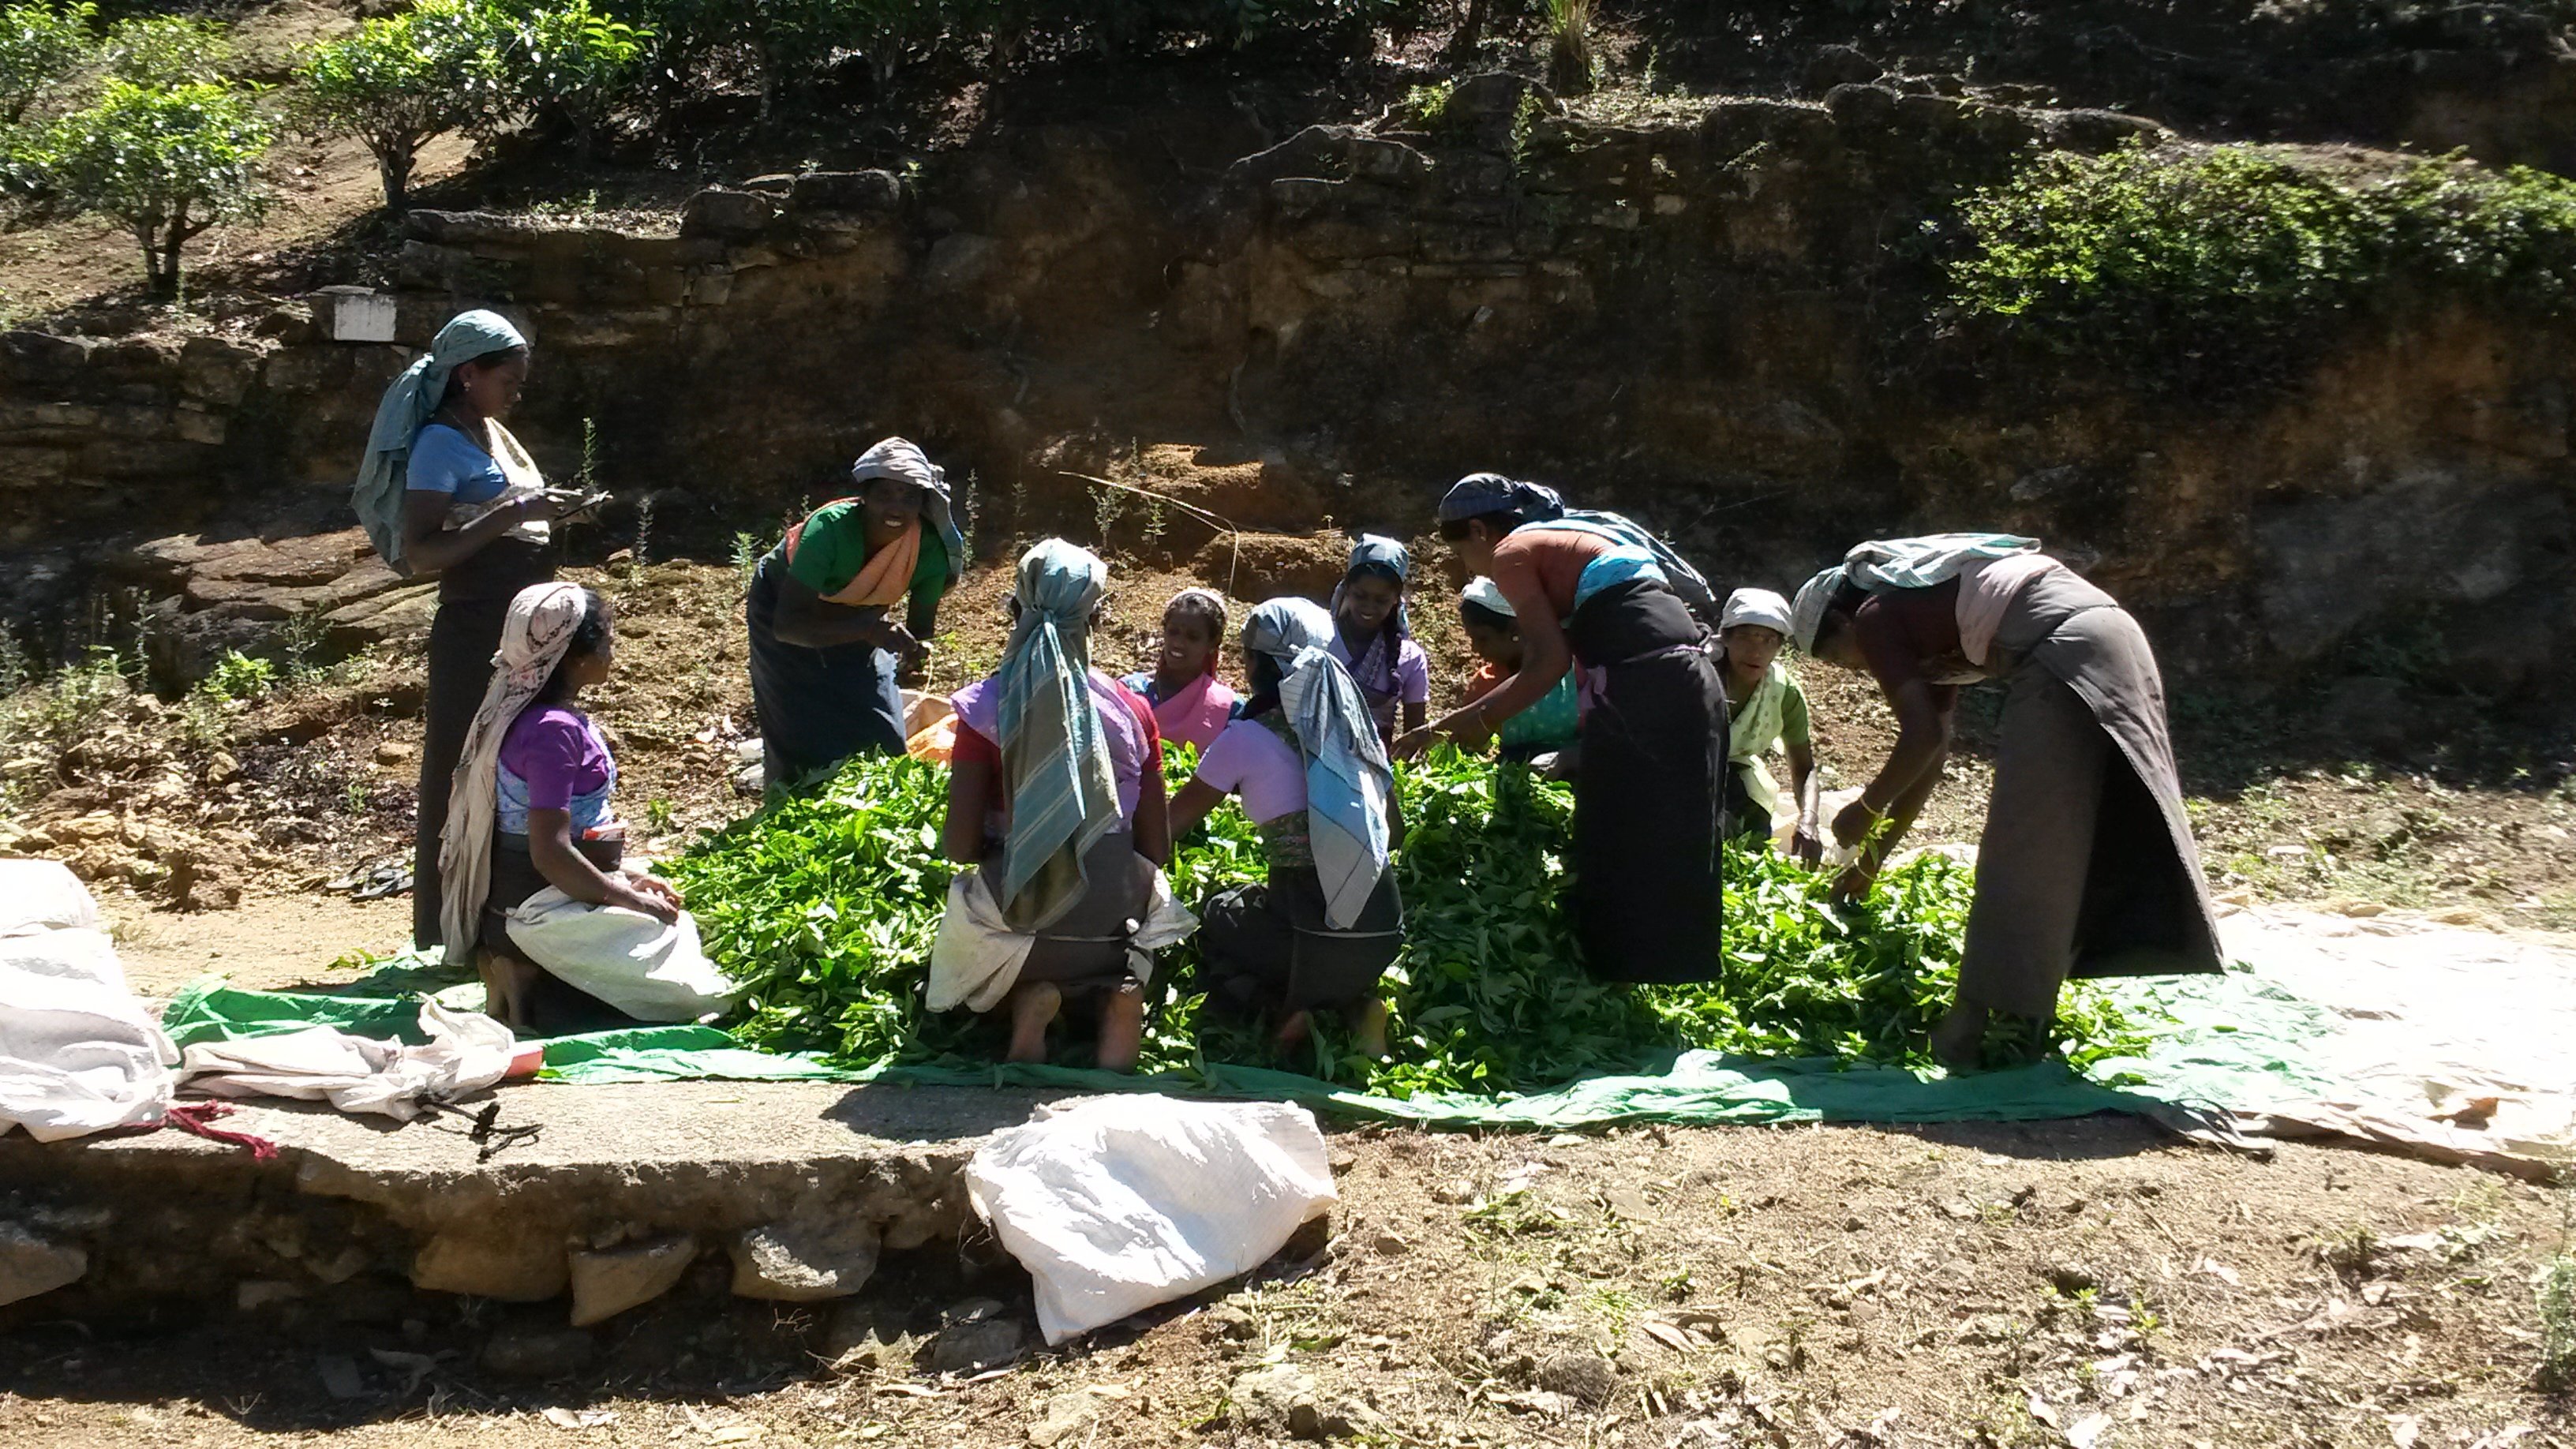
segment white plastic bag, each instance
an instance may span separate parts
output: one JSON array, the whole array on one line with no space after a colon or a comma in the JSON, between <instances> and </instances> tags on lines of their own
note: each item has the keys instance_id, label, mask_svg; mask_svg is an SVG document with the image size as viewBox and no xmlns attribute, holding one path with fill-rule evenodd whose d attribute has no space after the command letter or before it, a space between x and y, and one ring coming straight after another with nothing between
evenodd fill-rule
<instances>
[{"instance_id":1,"label":"white plastic bag","mask_svg":"<svg viewBox=\"0 0 2576 1449\"><path fill-rule=\"evenodd\" d=\"M1150 1093L1090 1099L1042 1111L1029 1125L994 1134L965 1169L970 1203L1035 1280L1038 1325L1050 1346L1257 1267L1337 1197L1325 1143L1310 1111L1287 1103L1198 1103Z\"/></svg>"},{"instance_id":2,"label":"white plastic bag","mask_svg":"<svg viewBox=\"0 0 2576 1449\"><path fill-rule=\"evenodd\" d=\"M326 1101L342 1112L384 1115L406 1123L422 1113L422 1102L452 1100L500 1081L510 1069L517 1045L504 1024L481 1013L453 1011L433 1001L424 1001L419 1022L430 1042L416 1046L360 1037L323 1026L241 1040L196 1043L183 1053L182 1073L190 1090L227 1098L274 1097Z\"/></svg>"},{"instance_id":3,"label":"white plastic bag","mask_svg":"<svg viewBox=\"0 0 2576 1449\"><path fill-rule=\"evenodd\" d=\"M152 1016L128 990L110 941L96 926L96 907L74 876L57 863L12 861L0 882L0 1134L20 1125L41 1142L160 1121L171 1097L176 1053ZM88 923L59 929L55 922Z\"/></svg>"},{"instance_id":4,"label":"white plastic bag","mask_svg":"<svg viewBox=\"0 0 2576 1449\"><path fill-rule=\"evenodd\" d=\"M60 862L34 859L0 859L0 938L67 929L97 930L100 924L94 901L76 876Z\"/></svg>"}]
</instances>

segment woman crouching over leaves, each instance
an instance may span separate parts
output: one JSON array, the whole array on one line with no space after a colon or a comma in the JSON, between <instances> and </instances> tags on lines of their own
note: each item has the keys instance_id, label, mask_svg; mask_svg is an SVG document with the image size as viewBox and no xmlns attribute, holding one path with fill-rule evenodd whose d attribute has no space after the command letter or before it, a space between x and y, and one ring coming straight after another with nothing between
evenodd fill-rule
<instances>
[{"instance_id":1,"label":"woman crouching over leaves","mask_svg":"<svg viewBox=\"0 0 2576 1449\"><path fill-rule=\"evenodd\" d=\"M1804 653L1875 678L1899 722L1900 736L1873 782L1831 824L1840 843L1864 848L1837 888L1846 899L1867 894L1880 862L1916 816L1943 774L1959 686L1998 679L2007 686L1994 747L1994 779L1965 936L1955 1005L1929 1035L1932 1055L1952 1070L1977 1066L1990 1015L2001 1013L2047 1029L2064 979L2222 970L2214 917L2178 785L2159 670L2142 629L2108 595L2040 551L2037 540L1997 534L1951 534L1863 543L1801 588L1791 611L1791 638Z\"/></svg>"},{"instance_id":2,"label":"woman crouching over leaves","mask_svg":"<svg viewBox=\"0 0 2576 1449\"><path fill-rule=\"evenodd\" d=\"M612 622L606 604L590 589L549 582L520 590L508 607L487 695L469 727L449 806L441 855L445 891L441 928L451 961L478 947L489 1012L516 1030L581 1030L626 1018L654 1022L698 1021L722 1011L736 990L703 954L695 924L668 882L622 868L623 830L610 809L617 769L601 734L576 706L579 692L608 678L613 660Z\"/></svg>"},{"instance_id":3,"label":"woman crouching over leaves","mask_svg":"<svg viewBox=\"0 0 2576 1449\"><path fill-rule=\"evenodd\" d=\"M952 697L958 720L945 829L948 857L974 867L954 879L932 956L927 1002L932 1010L1009 1008L1011 1062L1044 1062L1047 1028L1067 1002L1096 1002L1100 1067L1132 1071L1138 1055L1153 951L1184 938L1197 924L1174 900L1159 867L1168 859L1170 841L1158 726L1146 701L1089 665L1089 637L1105 596L1107 568L1095 555L1060 539L1048 539L1031 548L1019 562L1009 638L998 672Z\"/></svg>"},{"instance_id":4,"label":"woman crouching over leaves","mask_svg":"<svg viewBox=\"0 0 2576 1449\"><path fill-rule=\"evenodd\" d=\"M1196 827L1227 794L1238 794L1261 835L1269 867L1268 882L1223 891L1205 904L1202 946L1208 1003L1241 1015L1278 1014L1280 1044L1293 1046L1310 1032L1312 1011L1329 1007L1349 1014L1362 1053L1384 1056L1387 1010L1377 995L1377 983L1402 946L1403 910L1390 866L1390 843L1396 833L1390 768L1365 693L1333 652L1334 617L1310 601L1283 597L1254 608L1241 636L1251 691L1245 717L1228 725L1172 804L1174 834Z\"/></svg>"}]
</instances>

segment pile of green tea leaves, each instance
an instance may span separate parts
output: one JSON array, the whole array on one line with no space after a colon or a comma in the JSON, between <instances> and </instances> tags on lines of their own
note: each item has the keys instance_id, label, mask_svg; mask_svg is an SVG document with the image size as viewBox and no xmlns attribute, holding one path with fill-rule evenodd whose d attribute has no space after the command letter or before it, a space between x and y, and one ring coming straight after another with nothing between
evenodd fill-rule
<instances>
[{"instance_id":1,"label":"pile of green tea leaves","mask_svg":"<svg viewBox=\"0 0 2576 1449\"><path fill-rule=\"evenodd\" d=\"M1398 772L1404 835L1396 866L1407 913L1407 943L1384 988L1395 1012L1387 1061L1358 1056L1328 1024L1289 1057L1278 1056L1259 1027L1204 1011L1192 943L1163 954L1142 1070L1190 1073L1218 1061L1294 1070L1382 1096L1451 1091L1508 1097L1599 1074L1657 1070L1682 1049L1921 1066L1921 1038L1951 999L1970 886L1968 871L1935 855L1887 872L1870 900L1847 908L1828 903L1830 880L1771 853L1729 850L1725 864L1723 969L1706 985L1635 987L1597 981L1584 971L1561 904L1572 806L1568 789L1511 766L1443 750ZM954 867L939 853L946 772L917 760L855 760L816 793L784 801L703 840L663 869L684 888L710 955L748 987L733 1033L749 1044L774 1050L817 1049L854 1066L992 1061L1000 1029L963 1011L933 1015L921 1005L926 963ZM1264 874L1253 827L1229 803L1177 851L1170 874L1185 904ZM2078 1066L2141 1049L2144 1039L2103 997L2080 984L2067 990L2054 1043ZM1189 751L1176 748L1168 765L1176 789L1194 767ZM1068 1038L1062 1060L1087 1065L1089 1047Z\"/></svg>"}]
</instances>

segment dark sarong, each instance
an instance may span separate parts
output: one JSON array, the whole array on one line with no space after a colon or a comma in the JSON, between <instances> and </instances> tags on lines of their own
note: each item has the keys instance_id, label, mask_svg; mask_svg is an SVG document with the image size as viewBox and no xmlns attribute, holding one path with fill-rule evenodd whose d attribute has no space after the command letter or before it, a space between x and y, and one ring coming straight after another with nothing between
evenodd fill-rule
<instances>
[{"instance_id":1,"label":"dark sarong","mask_svg":"<svg viewBox=\"0 0 2576 1449\"><path fill-rule=\"evenodd\" d=\"M898 662L893 653L856 642L819 648L782 643L773 633L785 560L775 548L760 561L746 600L750 672L755 714L763 742L765 780L772 790L798 789L854 755L866 752L893 754L905 750L904 709L897 678Z\"/></svg>"},{"instance_id":2,"label":"dark sarong","mask_svg":"<svg viewBox=\"0 0 2576 1449\"><path fill-rule=\"evenodd\" d=\"M540 1035L556 1035L630 1025L633 1019L608 1004L553 975L512 941L505 913L551 885L534 863L528 836L507 834L494 830L487 899L479 932L479 948L537 968L538 974L523 1003L532 1031ZM576 841L575 848L602 872L615 873L622 868L622 843L615 841Z\"/></svg>"},{"instance_id":3,"label":"dark sarong","mask_svg":"<svg viewBox=\"0 0 2576 1449\"><path fill-rule=\"evenodd\" d=\"M1097 840L1084 855L1085 889L1067 911L1037 933L1018 978L1021 983L1051 983L1070 1001L1120 987L1131 978L1127 953L1131 926L1146 913L1152 886L1152 864L1135 852L1132 832L1114 829ZM985 868L1000 870L999 856Z\"/></svg>"},{"instance_id":4,"label":"dark sarong","mask_svg":"<svg viewBox=\"0 0 2576 1449\"><path fill-rule=\"evenodd\" d=\"M1776 824L1768 810L1755 804L1740 770L1726 767L1722 772L1724 838L1731 841L1762 845L1769 841Z\"/></svg>"},{"instance_id":5,"label":"dark sarong","mask_svg":"<svg viewBox=\"0 0 2576 1449\"><path fill-rule=\"evenodd\" d=\"M430 629L427 650L425 724L416 812L414 942L423 949L439 944L442 897L438 859L453 778L467 733L486 693L509 604L521 589L553 579L556 561L550 548L503 538L489 544L439 577L439 605Z\"/></svg>"},{"instance_id":6,"label":"dark sarong","mask_svg":"<svg viewBox=\"0 0 2576 1449\"><path fill-rule=\"evenodd\" d=\"M1637 982L1701 981L1714 977L1718 964L1719 881L1716 851L1718 792L1724 771L1723 694L1717 667L1700 643L1700 631L1677 596L1659 582L1641 581L1604 590L1586 602L1569 623L1568 636L1580 664L1602 671L1602 689L1581 728L1582 763L1574 781L1573 904L1586 967L1601 979Z\"/></svg>"},{"instance_id":7,"label":"dark sarong","mask_svg":"<svg viewBox=\"0 0 2576 1449\"><path fill-rule=\"evenodd\" d=\"M1383 877L1351 929L1335 931L1326 920L1326 895L1314 866L1273 865L1266 883L1234 887L1211 898L1200 913L1204 984L1210 1005L1239 1016L1358 1006L1370 998L1403 943L1403 909L1391 868Z\"/></svg>"},{"instance_id":8,"label":"dark sarong","mask_svg":"<svg viewBox=\"0 0 2576 1449\"><path fill-rule=\"evenodd\" d=\"M2064 979L2223 970L2214 916L2183 804L2170 744L2161 676L2141 628L2107 594L2063 569L2033 579L2009 605L1993 646L2008 689L1996 736L1994 782L1965 939L1959 991L1961 1001L2027 1017L2050 1018Z\"/></svg>"}]
</instances>

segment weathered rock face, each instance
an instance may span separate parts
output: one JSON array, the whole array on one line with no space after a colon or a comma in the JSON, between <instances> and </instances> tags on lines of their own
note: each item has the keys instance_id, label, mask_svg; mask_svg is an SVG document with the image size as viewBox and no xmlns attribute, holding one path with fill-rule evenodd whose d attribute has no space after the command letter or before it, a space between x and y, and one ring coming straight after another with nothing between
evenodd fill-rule
<instances>
[{"instance_id":1,"label":"weathered rock face","mask_svg":"<svg viewBox=\"0 0 2576 1449\"><path fill-rule=\"evenodd\" d=\"M1258 532L1236 540L1175 529L1165 544L1255 587L1307 588L1334 568L1293 535L1323 523L1420 530L1440 484L1475 467L1521 471L1670 530L1717 580L1787 587L1857 538L1903 530L1988 526L2036 533L2131 604L2165 640L2172 672L2285 679L2284 666L2338 668L2400 624L2485 688L2508 692L2576 680L2567 491L2576 330L2514 317L2419 310L2354 333L2304 382L2218 409L2153 399L2111 378L2015 363L1889 321L1924 309L1930 282L1900 239L1956 192L2000 179L2037 148L2104 149L2157 128L2115 112L2026 110L1871 83L1843 56L1820 103L1730 100L1651 127L1577 124L1521 79L1471 78L1419 133L1324 125L1266 135L1246 115L1151 109L1090 128L1010 126L913 178L869 171L754 178L694 199L674 235L633 235L476 214L414 213L398 265L398 344L344 344L291 317L254 343L136 343L12 336L0 404L0 485L33 502L0 524L29 553L9 604L23 621L101 564L171 616L170 672L182 677L275 619L317 611L343 641L416 625L429 606L344 542L291 544L258 513L334 523L382 382L456 309L497 306L536 339L536 371L514 427L552 474L577 468L587 421L607 485L723 537L835 490L848 457L888 431L924 441L962 483L985 532L1092 524L1084 462L1159 441L1199 452L1188 498ZM153 520L152 538L224 511L233 527L111 553L91 540Z\"/></svg>"}]
</instances>

